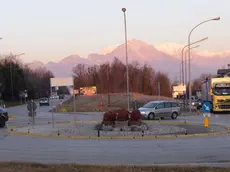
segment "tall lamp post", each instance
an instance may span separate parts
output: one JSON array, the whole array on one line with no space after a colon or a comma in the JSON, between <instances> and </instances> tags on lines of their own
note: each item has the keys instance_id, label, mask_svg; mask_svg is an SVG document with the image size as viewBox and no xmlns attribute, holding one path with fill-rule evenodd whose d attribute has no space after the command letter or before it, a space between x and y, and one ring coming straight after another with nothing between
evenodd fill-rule
<instances>
[{"instance_id":1,"label":"tall lamp post","mask_svg":"<svg viewBox=\"0 0 230 172\"><path fill-rule=\"evenodd\" d=\"M192 94L191 85L191 71L190 56L190 38L193 31L199 26L205 23L212 21L220 20L220 17L215 17L217 18L211 18L213 19L206 20L196 25L190 32L188 36L188 58L189 64L188 64L189 80L189 105L190 103L189 109L190 114L191 112L191 98Z\"/></svg>"},{"instance_id":2,"label":"tall lamp post","mask_svg":"<svg viewBox=\"0 0 230 172\"><path fill-rule=\"evenodd\" d=\"M181 74L182 79L181 77L182 82L183 86L185 81L184 74L184 51L186 47L187 49L188 45L186 45L182 48L181 55L181 68L182 76ZM194 45L195 44L203 41L209 38L207 37L204 38L199 40L191 43L190 45Z\"/></svg>"},{"instance_id":3,"label":"tall lamp post","mask_svg":"<svg viewBox=\"0 0 230 172\"><path fill-rule=\"evenodd\" d=\"M122 12L124 13L124 19L125 35L125 45L126 61L126 71L127 87L127 110L129 111L130 108L129 107L130 100L129 93L129 72L128 61L128 57L127 42L127 33L126 18L126 8L122 8Z\"/></svg>"},{"instance_id":4,"label":"tall lamp post","mask_svg":"<svg viewBox=\"0 0 230 172\"><path fill-rule=\"evenodd\" d=\"M185 61L184 59L185 63L184 62L185 70L185 81L186 91L185 95L186 107L185 105L186 108L186 112L187 110L187 101L188 103L187 98L188 100L187 93L187 60L188 62L187 57L187 51L189 50L186 50L185 53ZM191 47L190 50L196 48L200 47L200 45L198 45Z\"/></svg>"},{"instance_id":5,"label":"tall lamp post","mask_svg":"<svg viewBox=\"0 0 230 172\"><path fill-rule=\"evenodd\" d=\"M14 90L13 86L13 82L12 71L12 65L10 62L10 73L11 87L11 92L12 100L14 100L14 91L12 90ZM22 54L15 55L10 58L15 58L23 55L26 53L20 53Z\"/></svg>"},{"instance_id":6,"label":"tall lamp post","mask_svg":"<svg viewBox=\"0 0 230 172\"><path fill-rule=\"evenodd\" d=\"M185 85L187 85L187 81L188 83L187 78L187 60L188 62L187 56L188 48L185 52L185 59L184 57L185 64L184 62L185 70ZM200 47L200 45L198 45L191 47L190 50L193 49ZM190 58L190 60L191 60L191 59Z\"/></svg>"}]
</instances>

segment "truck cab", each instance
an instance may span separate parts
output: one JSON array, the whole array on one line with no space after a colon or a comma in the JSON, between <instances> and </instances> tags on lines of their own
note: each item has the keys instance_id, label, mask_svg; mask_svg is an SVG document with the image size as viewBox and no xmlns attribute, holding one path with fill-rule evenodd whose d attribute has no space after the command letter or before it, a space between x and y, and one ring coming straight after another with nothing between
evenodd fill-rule
<instances>
[{"instance_id":1,"label":"truck cab","mask_svg":"<svg viewBox=\"0 0 230 172\"><path fill-rule=\"evenodd\" d=\"M230 111L230 77L215 77L207 79L203 86L203 90L204 90L202 94L203 98L201 99L204 101L208 101L211 103L213 112L223 112Z\"/></svg>"}]
</instances>

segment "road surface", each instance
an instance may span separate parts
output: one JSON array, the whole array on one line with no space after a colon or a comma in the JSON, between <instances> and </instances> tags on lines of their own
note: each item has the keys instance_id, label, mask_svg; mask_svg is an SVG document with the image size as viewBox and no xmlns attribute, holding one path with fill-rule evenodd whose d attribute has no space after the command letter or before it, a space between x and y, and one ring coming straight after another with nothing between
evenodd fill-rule
<instances>
[{"instance_id":1,"label":"road surface","mask_svg":"<svg viewBox=\"0 0 230 172\"><path fill-rule=\"evenodd\" d=\"M191 138L181 139L159 140L67 140L43 138L39 138L27 136L10 136L0 140L0 161L21 161L47 163L66 163L89 164L133 164L137 165L152 164L183 163L200 163L223 162L230 161L229 152L230 154L230 137L219 137Z\"/></svg>"},{"instance_id":2,"label":"road surface","mask_svg":"<svg viewBox=\"0 0 230 172\"><path fill-rule=\"evenodd\" d=\"M21 161L47 163L67 163L90 164L130 164L140 165L163 164L201 163L207 163L230 162L230 136L201 137L197 137L181 139L149 140L68 140L49 138L45 138L26 136L8 136L4 129L0 131L0 161ZM27 110L25 106L13 107L9 109L9 113L18 117L13 121L9 121L8 125L28 124ZM38 107L38 114L36 120L38 122L51 122L51 113L48 112L49 107ZM219 115L217 116L211 116L210 122L216 124L225 124L229 125L230 115ZM75 117L79 120L94 120L101 119L101 115L91 114L93 115L78 115ZM186 120L194 122L203 122L203 116L194 116L192 117L181 117L177 120L182 121ZM55 121L72 120L74 115L59 114L55 114ZM55 104L59 104L57 100Z\"/></svg>"}]
</instances>

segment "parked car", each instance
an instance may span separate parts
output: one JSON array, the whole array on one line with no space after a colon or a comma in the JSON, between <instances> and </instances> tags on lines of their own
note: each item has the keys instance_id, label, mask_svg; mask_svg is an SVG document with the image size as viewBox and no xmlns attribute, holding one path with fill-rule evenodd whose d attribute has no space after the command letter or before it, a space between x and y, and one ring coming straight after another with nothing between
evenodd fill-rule
<instances>
[{"instance_id":1,"label":"parked car","mask_svg":"<svg viewBox=\"0 0 230 172\"><path fill-rule=\"evenodd\" d=\"M5 109L5 105L3 100L0 100L0 128L5 127L6 122L10 119L9 118L7 110Z\"/></svg>"},{"instance_id":2,"label":"parked car","mask_svg":"<svg viewBox=\"0 0 230 172\"><path fill-rule=\"evenodd\" d=\"M42 106L44 105L49 106L50 105L49 98L41 98L39 101L39 105Z\"/></svg>"},{"instance_id":3,"label":"parked car","mask_svg":"<svg viewBox=\"0 0 230 172\"><path fill-rule=\"evenodd\" d=\"M181 108L179 104L175 101L151 101L144 105L143 107L139 108L140 113L141 113L143 118L146 119L153 120L156 118L166 118L170 117L172 119L177 119L178 116L181 115Z\"/></svg>"}]
</instances>

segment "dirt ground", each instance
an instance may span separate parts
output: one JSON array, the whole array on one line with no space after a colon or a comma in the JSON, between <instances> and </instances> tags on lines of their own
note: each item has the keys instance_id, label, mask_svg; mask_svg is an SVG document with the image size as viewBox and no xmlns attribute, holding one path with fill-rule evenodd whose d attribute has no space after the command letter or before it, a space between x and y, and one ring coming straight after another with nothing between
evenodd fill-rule
<instances>
[{"instance_id":1,"label":"dirt ground","mask_svg":"<svg viewBox=\"0 0 230 172\"><path fill-rule=\"evenodd\" d=\"M112 94L100 94L89 96L77 96L76 99L76 111L79 112L84 112L103 111L114 110L124 108L128 109L127 108L127 97L125 93L124 94L120 93L114 93ZM172 98L164 97L152 96L135 93L131 93L130 98L130 108L139 107L150 101L157 100L173 100ZM70 101L65 103L57 110L60 112L72 112L74 111L73 104L73 100ZM138 101L137 102L136 105L134 104L134 100ZM103 103L103 107L98 106Z\"/></svg>"},{"instance_id":2,"label":"dirt ground","mask_svg":"<svg viewBox=\"0 0 230 172\"><path fill-rule=\"evenodd\" d=\"M131 166L102 166L72 165L47 165L31 163L0 163L0 171L3 172L230 172L230 168L221 168L201 167L150 167L141 167L135 166L137 167Z\"/></svg>"}]
</instances>

